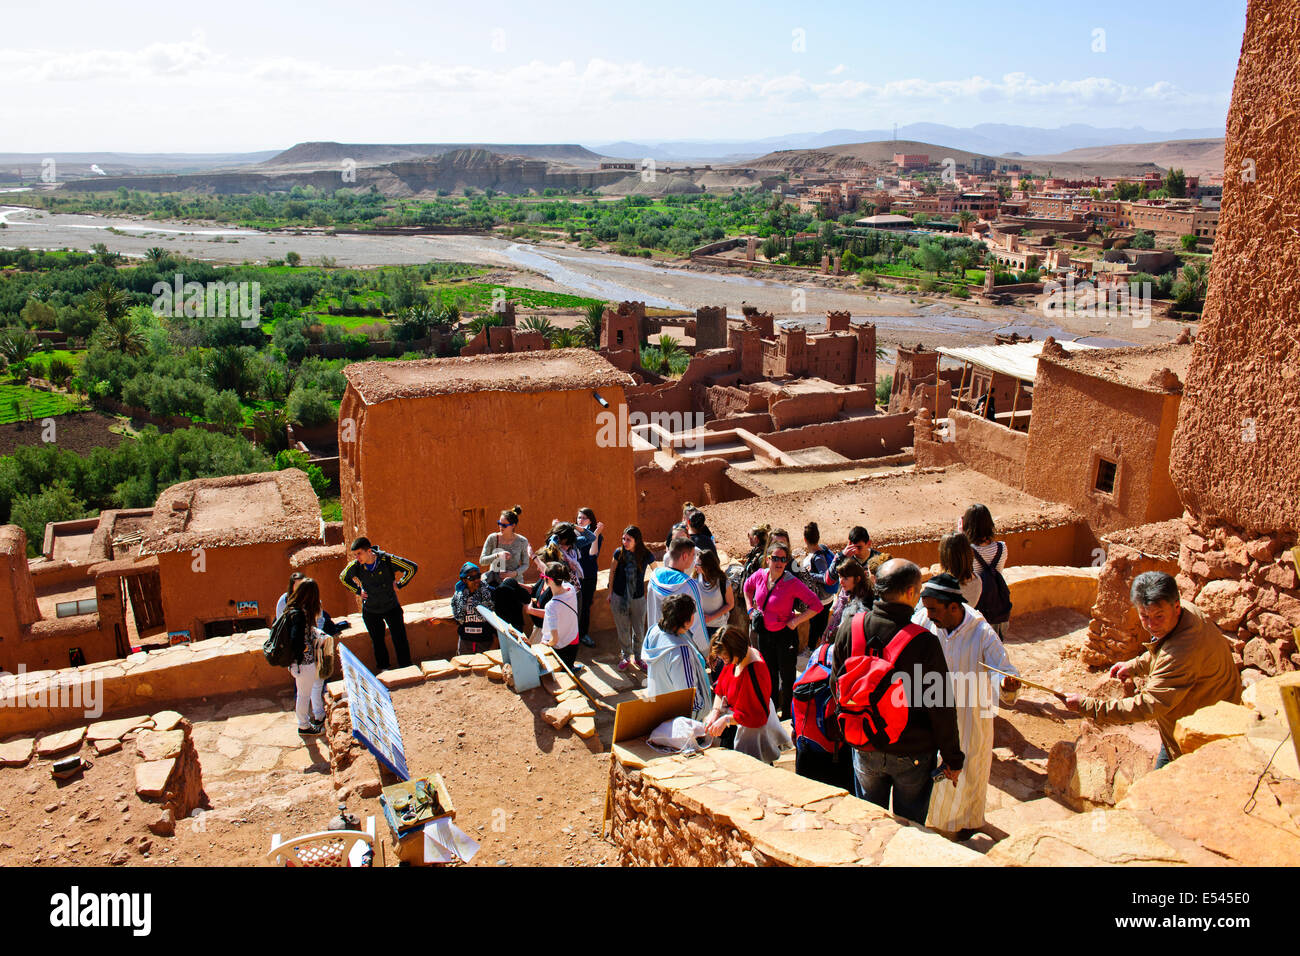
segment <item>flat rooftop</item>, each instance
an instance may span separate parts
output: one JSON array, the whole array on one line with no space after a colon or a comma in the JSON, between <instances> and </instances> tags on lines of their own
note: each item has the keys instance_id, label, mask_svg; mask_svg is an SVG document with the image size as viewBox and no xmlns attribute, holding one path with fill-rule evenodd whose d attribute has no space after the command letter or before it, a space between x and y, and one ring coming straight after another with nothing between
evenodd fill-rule
<instances>
[{"instance_id":1,"label":"flat rooftop","mask_svg":"<svg viewBox=\"0 0 1300 956\"><path fill-rule=\"evenodd\" d=\"M345 367L342 373L367 404L406 398L420 398L446 394L486 391L534 392L591 389L613 386L630 387L636 383L631 376L617 369L596 352L588 349L562 349L534 352L503 353L411 361L358 363Z\"/></svg>"},{"instance_id":2,"label":"flat rooftop","mask_svg":"<svg viewBox=\"0 0 1300 956\"><path fill-rule=\"evenodd\" d=\"M1041 360L1088 375L1138 389L1167 393L1182 393L1181 385L1173 389L1153 378L1161 369L1167 369L1177 375L1180 383L1185 383L1192 356L1193 344L1170 344L1100 349L1075 352L1064 358L1052 355L1039 356Z\"/></svg>"},{"instance_id":3,"label":"flat rooftop","mask_svg":"<svg viewBox=\"0 0 1300 956\"><path fill-rule=\"evenodd\" d=\"M171 486L160 495L142 542L140 553L144 555L206 547L233 547L278 542L322 540L322 525L318 501L305 473L296 468L276 472L200 479Z\"/></svg>"},{"instance_id":4,"label":"flat rooftop","mask_svg":"<svg viewBox=\"0 0 1300 956\"><path fill-rule=\"evenodd\" d=\"M999 533L1060 526L1081 520L1069 507L1043 501L963 466L923 472L902 471L869 477L852 484L839 483L812 490L743 499L702 507L718 545L733 555L744 555L749 549L747 534L751 527L764 523L789 530L796 547L802 547L801 532L808 520L818 522L822 542L835 549L846 544L848 530L855 525L865 525L877 547L890 543L933 539L957 529L957 522L971 502L982 502L990 508Z\"/></svg>"}]
</instances>

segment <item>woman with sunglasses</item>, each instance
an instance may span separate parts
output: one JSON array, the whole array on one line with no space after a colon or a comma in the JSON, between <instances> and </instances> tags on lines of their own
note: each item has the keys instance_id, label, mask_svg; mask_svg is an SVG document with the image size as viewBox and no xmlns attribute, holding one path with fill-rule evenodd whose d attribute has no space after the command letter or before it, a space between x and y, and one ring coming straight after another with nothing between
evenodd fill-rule
<instances>
[{"instance_id":1,"label":"woman with sunglasses","mask_svg":"<svg viewBox=\"0 0 1300 956\"><path fill-rule=\"evenodd\" d=\"M481 605L487 609L495 612L491 590L482 585L480 568L473 562L466 562L462 565L451 603L453 616L458 626L458 655L481 653L491 649L496 637L495 630L476 610Z\"/></svg>"},{"instance_id":2,"label":"woman with sunglasses","mask_svg":"<svg viewBox=\"0 0 1300 956\"><path fill-rule=\"evenodd\" d=\"M506 622L522 632L525 628L524 607L529 602L529 594L521 583L529 563L531 547L527 539L516 531L522 507L518 505L501 513L497 523L499 531L487 535L478 564L488 568L482 580L491 590L496 613Z\"/></svg>"},{"instance_id":3,"label":"woman with sunglasses","mask_svg":"<svg viewBox=\"0 0 1300 956\"><path fill-rule=\"evenodd\" d=\"M499 531L487 535L479 561L479 565L490 565L485 582L494 587L509 579L517 579L522 576L528 565L530 546L527 539L515 531L522 511L522 506L517 505L513 508L501 512L497 523Z\"/></svg>"},{"instance_id":4,"label":"woman with sunglasses","mask_svg":"<svg viewBox=\"0 0 1300 956\"><path fill-rule=\"evenodd\" d=\"M751 628L751 641L772 670L771 697L783 720L790 719L798 649L797 627L820 613L821 601L813 591L788 570L790 559L789 544L778 539L767 549L767 567L754 572L745 582L743 589ZM799 600L809 609L800 614L794 614L794 603Z\"/></svg>"}]
</instances>

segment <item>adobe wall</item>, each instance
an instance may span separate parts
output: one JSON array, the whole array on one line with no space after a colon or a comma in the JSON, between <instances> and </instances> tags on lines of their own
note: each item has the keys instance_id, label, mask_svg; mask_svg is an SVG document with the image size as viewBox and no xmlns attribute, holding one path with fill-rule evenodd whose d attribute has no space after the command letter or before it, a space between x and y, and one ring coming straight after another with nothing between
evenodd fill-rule
<instances>
[{"instance_id":1,"label":"adobe wall","mask_svg":"<svg viewBox=\"0 0 1300 956\"><path fill-rule=\"evenodd\" d=\"M199 558L190 551L164 552L157 555L163 616L168 631L188 630L193 641L203 639L204 622L237 618L236 602L257 601L256 613L246 616L264 618L268 625L274 621L276 603L285 590L291 570L288 556L293 544L282 541L238 547L213 547L203 549L202 563L196 566Z\"/></svg>"},{"instance_id":2,"label":"adobe wall","mask_svg":"<svg viewBox=\"0 0 1300 956\"><path fill-rule=\"evenodd\" d=\"M973 414L953 409L948 414L953 440L951 444L957 456L972 468L1014 488L1024 488L1027 474L1026 463L1029 452L1029 435L1015 431ZM1062 501L1066 499L1051 497L1025 487L1029 493L1045 500ZM1072 436L1077 442L1077 433Z\"/></svg>"},{"instance_id":3,"label":"adobe wall","mask_svg":"<svg viewBox=\"0 0 1300 956\"><path fill-rule=\"evenodd\" d=\"M1227 122L1222 207L1208 289L1173 444L1170 473L1186 507L1200 521L1236 526L1248 537L1300 527L1300 471L1296 467L1296 450L1300 445L1300 387L1295 316L1300 300L1300 231L1300 168L1294 160L1300 148L1300 115L1294 106L1300 79L1300 0L1252 0L1248 8L1244 38Z\"/></svg>"},{"instance_id":4,"label":"adobe wall","mask_svg":"<svg viewBox=\"0 0 1300 956\"><path fill-rule=\"evenodd\" d=\"M1049 359L1039 362L1035 390L1035 402L1028 439L1028 461L1053 463L1051 468L1029 468L1024 474L1024 489L1038 498L1064 502L1083 514L1098 533L1174 518L1182 513L1182 505L1168 475L1167 462L1180 400L1177 394L1145 390L1076 371ZM1098 455L1118 463L1114 495L1103 494L1094 488Z\"/></svg>"},{"instance_id":5,"label":"adobe wall","mask_svg":"<svg viewBox=\"0 0 1300 956\"><path fill-rule=\"evenodd\" d=\"M740 414L714 419L705 423L704 428L709 431L725 431L735 429L742 429L755 434L764 434L775 430L771 417L766 413L757 413L753 414Z\"/></svg>"},{"instance_id":6,"label":"adobe wall","mask_svg":"<svg viewBox=\"0 0 1300 956\"><path fill-rule=\"evenodd\" d=\"M26 557L26 535L22 528L16 525L0 525L0 571L4 579L0 583L0 645L16 642L19 635L33 622L39 619L40 613Z\"/></svg>"},{"instance_id":7,"label":"adobe wall","mask_svg":"<svg viewBox=\"0 0 1300 956\"><path fill-rule=\"evenodd\" d=\"M912 416L908 414L896 414L839 420L767 433L760 437L782 451L791 451L818 446L825 446L853 460L879 457L895 454L912 443Z\"/></svg>"},{"instance_id":8,"label":"adobe wall","mask_svg":"<svg viewBox=\"0 0 1300 956\"><path fill-rule=\"evenodd\" d=\"M200 697L250 693L263 690L292 692L293 682L286 669L267 664L262 648L270 630L258 630L135 654L126 658L35 673L29 669L21 685L14 675L0 677L0 736L52 730L85 722L83 702L102 702L104 718L157 711L167 704L182 704ZM448 659L456 654L457 636L449 598L404 606L404 620L414 661ZM353 614L339 640L374 672L373 648L358 614ZM606 597L608 570L601 572L592 613L593 630L606 630L613 626Z\"/></svg>"},{"instance_id":9,"label":"adobe wall","mask_svg":"<svg viewBox=\"0 0 1300 956\"><path fill-rule=\"evenodd\" d=\"M696 385L695 405L702 410L709 419L720 418L736 414L766 411L767 403L764 396L751 390L727 386L704 386Z\"/></svg>"},{"instance_id":10,"label":"adobe wall","mask_svg":"<svg viewBox=\"0 0 1300 956\"><path fill-rule=\"evenodd\" d=\"M6 641L0 651L0 668L15 673L20 663L28 672L69 667L69 652L74 648L80 649L87 663L117 658L117 644L112 626L115 610L111 602L105 602L104 612L36 621L17 642ZM120 603L117 602L116 619L122 621Z\"/></svg>"},{"instance_id":11,"label":"adobe wall","mask_svg":"<svg viewBox=\"0 0 1300 956\"><path fill-rule=\"evenodd\" d=\"M333 617L359 610L358 598L341 584L339 576L350 559L350 554L347 550L349 542L330 545L316 545L301 547L291 552L289 556L290 569L304 574L316 581L319 587L322 607Z\"/></svg>"},{"instance_id":12,"label":"adobe wall","mask_svg":"<svg viewBox=\"0 0 1300 956\"><path fill-rule=\"evenodd\" d=\"M635 477L638 506L635 523L639 526L648 545L652 547L666 539L673 525L681 520L682 502L692 501L702 509L713 503L751 497L752 493L733 482L726 474L730 464L725 458L677 458L669 471L655 463L635 469Z\"/></svg>"},{"instance_id":13,"label":"adobe wall","mask_svg":"<svg viewBox=\"0 0 1300 956\"><path fill-rule=\"evenodd\" d=\"M843 405L843 398L835 391L815 392L778 393L769 404L768 409L777 430L797 427L816 422L824 422L837 416Z\"/></svg>"},{"instance_id":14,"label":"adobe wall","mask_svg":"<svg viewBox=\"0 0 1300 956\"><path fill-rule=\"evenodd\" d=\"M997 528L996 540L1005 542L1007 547L1007 568L1021 566L1081 567L1088 564L1096 541L1083 520L1072 523L1046 526ZM938 543L947 530L922 537L901 539L885 535L873 540L873 547L894 557L905 558L925 568L938 562ZM1086 614L1088 604L1080 610Z\"/></svg>"},{"instance_id":15,"label":"adobe wall","mask_svg":"<svg viewBox=\"0 0 1300 956\"><path fill-rule=\"evenodd\" d=\"M464 560L477 560L487 534L495 531L499 512L518 503L524 507L519 532L538 545L555 517L570 518L579 507L590 506L609 529L631 524L637 513L632 447L613 435L608 447L600 447L602 425L625 401L622 387L610 384L599 389L611 411L594 401L590 389L537 392L485 391L396 399L362 408L352 387L344 394L344 416L357 415L355 452L344 451L340 479L345 541L364 533L379 547L413 559L421 569L402 596L409 601L428 600L452 583Z\"/></svg>"},{"instance_id":16,"label":"adobe wall","mask_svg":"<svg viewBox=\"0 0 1300 956\"><path fill-rule=\"evenodd\" d=\"M53 561L44 561L28 566L33 586L37 592L44 594L52 591L78 587L89 584L89 567L100 558L92 558L90 562L80 564L65 560Z\"/></svg>"}]
</instances>

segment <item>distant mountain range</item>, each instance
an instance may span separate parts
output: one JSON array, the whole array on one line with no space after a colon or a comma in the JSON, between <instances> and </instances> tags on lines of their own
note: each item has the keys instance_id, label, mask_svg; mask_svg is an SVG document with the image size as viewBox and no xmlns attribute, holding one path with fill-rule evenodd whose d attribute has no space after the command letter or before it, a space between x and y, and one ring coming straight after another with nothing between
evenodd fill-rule
<instances>
[{"instance_id":1,"label":"distant mountain range","mask_svg":"<svg viewBox=\"0 0 1300 956\"><path fill-rule=\"evenodd\" d=\"M981 124L967 128L928 123L916 123L898 127L896 138L893 129L837 129L819 133L798 133L752 140L683 140L635 142L624 141L588 146L593 152L610 157L685 160L711 159L736 162L784 149L816 149L849 143L873 142L897 139L941 144L956 149L992 156L1016 154L1043 156L1081 148L1223 137L1226 130L1209 128L1155 131L1140 127L1124 128L1099 128L1084 124L1072 124L1055 129L999 124Z\"/></svg>"}]
</instances>

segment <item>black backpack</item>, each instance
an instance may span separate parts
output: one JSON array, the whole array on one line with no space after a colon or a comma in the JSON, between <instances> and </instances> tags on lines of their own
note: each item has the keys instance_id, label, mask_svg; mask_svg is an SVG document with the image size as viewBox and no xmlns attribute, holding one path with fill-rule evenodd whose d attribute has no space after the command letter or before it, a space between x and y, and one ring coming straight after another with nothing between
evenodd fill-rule
<instances>
[{"instance_id":1,"label":"black backpack","mask_svg":"<svg viewBox=\"0 0 1300 956\"><path fill-rule=\"evenodd\" d=\"M982 582L982 592L976 608L990 624L1004 623L1009 620L1012 608L1008 586L1003 575L996 569L1006 544L998 542L998 551L992 564L988 563L972 548L975 560L978 564L977 572Z\"/></svg>"},{"instance_id":2,"label":"black backpack","mask_svg":"<svg viewBox=\"0 0 1300 956\"><path fill-rule=\"evenodd\" d=\"M277 667L286 667L296 663L293 645L293 615L303 613L296 608L288 608L274 623L262 649L268 664Z\"/></svg>"}]
</instances>

